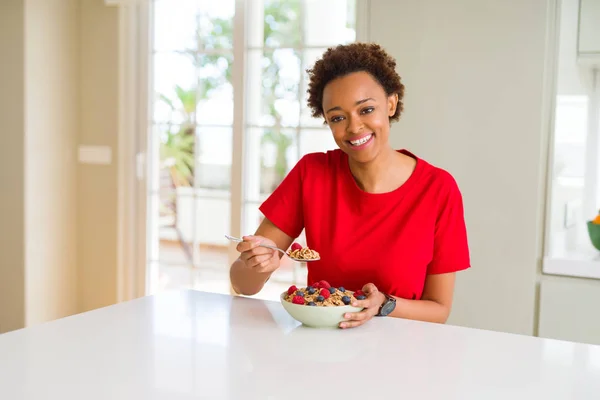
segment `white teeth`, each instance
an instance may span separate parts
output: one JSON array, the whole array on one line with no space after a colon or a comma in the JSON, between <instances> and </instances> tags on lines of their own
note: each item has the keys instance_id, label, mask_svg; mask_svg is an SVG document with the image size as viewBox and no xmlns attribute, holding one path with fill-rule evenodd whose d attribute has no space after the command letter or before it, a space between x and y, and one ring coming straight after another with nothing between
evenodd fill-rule
<instances>
[{"instance_id":1,"label":"white teeth","mask_svg":"<svg viewBox=\"0 0 600 400\"><path fill-rule=\"evenodd\" d=\"M372 136L373 135L369 135L355 141L350 141L350 143L354 146L362 145L363 144L370 140L370 139Z\"/></svg>"}]
</instances>

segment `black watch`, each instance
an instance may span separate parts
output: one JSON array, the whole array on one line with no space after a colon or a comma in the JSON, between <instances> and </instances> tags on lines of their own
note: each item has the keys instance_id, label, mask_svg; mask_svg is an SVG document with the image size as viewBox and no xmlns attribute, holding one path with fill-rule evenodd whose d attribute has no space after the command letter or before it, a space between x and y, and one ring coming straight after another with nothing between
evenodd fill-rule
<instances>
[{"instance_id":1,"label":"black watch","mask_svg":"<svg viewBox=\"0 0 600 400\"><path fill-rule=\"evenodd\" d=\"M396 300L395 298L384 293L383 293L386 298L384 302L381 306L377 315L375 316L386 316L388 315L395 309L396 305Z\"/></svg>"}]
</instances>

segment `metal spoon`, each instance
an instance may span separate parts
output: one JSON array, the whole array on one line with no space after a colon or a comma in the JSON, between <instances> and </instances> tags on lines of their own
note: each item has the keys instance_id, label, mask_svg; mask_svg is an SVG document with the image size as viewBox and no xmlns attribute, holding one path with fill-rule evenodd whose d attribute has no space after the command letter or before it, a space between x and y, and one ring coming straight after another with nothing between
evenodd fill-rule
<instances>
[{"instance_id":1,"label":"metal spoon","mask_svg":"<svg viewBox=\"0 0 600 400\"><path fill-rule=\"evenodd\" d=\"M293 260L299 262L308 262L317 261L321 258L311 259L301 259L293 257L292 257L285 251L281 249L274 246L263 244L259 244L259 246L268 248L276 250L280 252L288 257ZM240 238L234 237L229 235L225 235L225 237L231 241L236 242L243 242L244 240Z\"/></svg>"}]
</instances>

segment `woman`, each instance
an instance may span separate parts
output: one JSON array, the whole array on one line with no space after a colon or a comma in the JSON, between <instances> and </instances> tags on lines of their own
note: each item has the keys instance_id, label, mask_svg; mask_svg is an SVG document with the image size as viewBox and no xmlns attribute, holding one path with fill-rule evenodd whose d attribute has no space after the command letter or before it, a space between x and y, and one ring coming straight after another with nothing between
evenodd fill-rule
<instances>
[{"instance_id":1,"label":"woman","mask_svg":"<svg viewBox=\"0 0 600 400\"><path fill-rule=\"evenodd\" d=\"M396 62L379 45L356 43L328 49L309 72L308 104L314 117L323 117L340 149L328 152L308 154L302 158L260 208L265 218L253 236L247 236L237 247L241 257L231 265L230 275L232 286L237 293L251 295L260 291L270 276L280 266L280 253L257 245L263 242L286 250L305 228L308 247L320 253L321 260L308 263L308 283L325 280L335 287L343 286L351 290L362 290L367 297L355 303L365 310L347 315L340 328L357 327L377 315L445 323L451 310L456 272L470 267L470 261L461 194L453 177L447 172L428 163L406 150L394 150L389 143L390 125L400 117L403 107L404 86L395 70Z\"/></svg>"}]
</instances>

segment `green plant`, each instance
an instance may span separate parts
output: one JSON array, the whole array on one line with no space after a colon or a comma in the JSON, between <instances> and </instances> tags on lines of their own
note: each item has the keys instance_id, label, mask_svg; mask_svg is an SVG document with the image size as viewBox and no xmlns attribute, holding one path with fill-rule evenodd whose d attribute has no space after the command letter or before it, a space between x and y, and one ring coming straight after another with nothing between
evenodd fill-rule
<instances>
[{"instance_id":1,"label":"green plant","mask_svg":"<svg viewBox=\"0 0 600 400\"><path fill-rule=\"evenodd\" d=\"M161 93L158 98L168 105L172 113L176 113L182 116L183 122L179 126L169 123L161 133L160 157L164 167L169 168L174 186L189 186L193 183L194 167L195 127L196 99L196 92L194 88L187 90L175 85L174 91L176 95L175 99L171 99Z\"/></svg>"},{"instance_id":2,"label":"green plant","mask_svg":"<svg viewBox=\"0 0 600 400\"><path fill-rule=\"evenodd\" d=\"M160 152L160 156L165 167L169 168L173 182L175 186L189 186L193 184L194 159L194 135L187 132L188 128L183 128L178 130L165 132L165 138L161 145Z\"/></svg>"}]
</instances>

